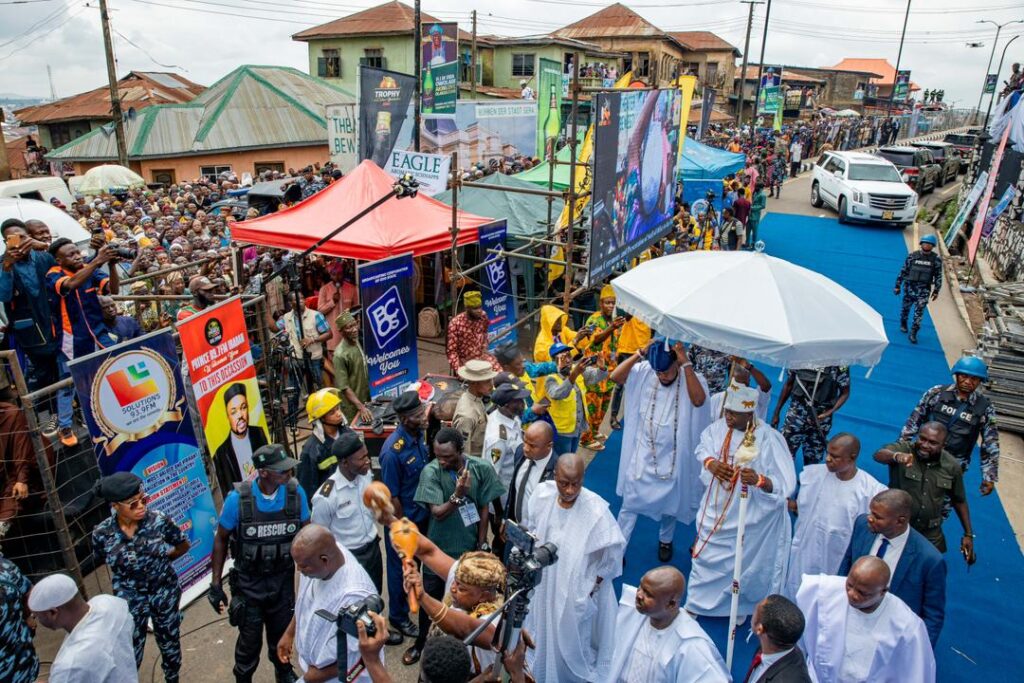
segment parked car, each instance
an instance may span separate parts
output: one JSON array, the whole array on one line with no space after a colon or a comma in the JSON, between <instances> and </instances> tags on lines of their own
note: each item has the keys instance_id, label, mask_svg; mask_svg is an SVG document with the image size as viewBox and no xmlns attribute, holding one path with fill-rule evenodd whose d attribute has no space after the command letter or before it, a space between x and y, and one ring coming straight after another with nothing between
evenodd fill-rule
<instances>
[{"instance_id":1,"label":"parked car","mask_svg":"<svg viewBox=\"0 0 1024 683\"><path fill-rule=\"evenodd\" d=\"M899 171L906 183L920 195L933 191L940 184L942 168L935 160L929 150L908 146L888 146L878 149L876 155L894 164Z\"/></svg>"},{"instance_id":2,"label":"parked car","mask_svg":"<svg viewBox=\"0 0 1024 683\"><path fill-rule=\"evenodd\" d=\"M912 142L914 147L930 150L934 159L941 167L940 179L938 183L940 187L951 181L955 181L957 176L960 172L962 162L960 154L955 146L946 142L932 141Z\"/></svg>"},{"instance_id":3,"label":"parked car","mask_svg":"<svg viewBox=\"0 0 1024 683\"><path fill-rule=\"evenodd\" d=\"M973 151L977 146L979 139L979 135L974 133L966 132L968 133L953 133L947 134L942 141L952 144L959 151L961 159L960 173L964 173L967 171Z\"/></svg>"},{"instance_id":4,"label":"parked car","mask_svg":"<svg viewBox=\"0 0 1024 683\"><path fill-rule=\"evenodd\" d=\"M55 198L66 206L70 206L74 203L74 199L66 183L61 178L54 176L36 176L26 178L0 182L0 197L31 199L48 202Z\"/></svg>"},{"instance_id":5,"label":"parked car","mask_svg":"<svg viewBox=\"0 0 1024 683\"><path fill-rule=\"evenodd\" d=\"M828 204L836 209L840 224L857 221L898 225L903 227L912 223L916 216L918 196L906 183L899 170L890 162L877 156L856 152L832 152L824 153L818 160L812 171L811 203L815 208Z\"/></svg>"}]
</instances>

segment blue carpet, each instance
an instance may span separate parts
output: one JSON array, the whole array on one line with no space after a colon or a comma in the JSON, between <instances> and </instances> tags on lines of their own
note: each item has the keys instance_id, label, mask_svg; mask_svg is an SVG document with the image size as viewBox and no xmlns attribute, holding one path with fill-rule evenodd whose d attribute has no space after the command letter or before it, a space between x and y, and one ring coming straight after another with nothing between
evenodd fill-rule
<instances>
[{"instance_id":1,"label":"blue carpet","mask_svg":"<svg viewBox=\"0 0 1024 683\"><path fill-rule=\"evenodd\" d=\"M864 368L852 368L852 396L834 420L833 432L850 431L863 441L860 465L885 484L888 473L870 457L877 448L894 439L922 393L933 385L950 381L949 370L931 319L926 315L916 347L898 329L899 299L892 294L893 283L907 251L900 231L865 227L840 226L835 220L773 213L762 222L761 234L769 253L824 274L855 293L883 315L890 345L869 379ZM962 530L954 514L944 529L951 549L946 556L948 567L946 622L935 650L940 682L977 680L977 676L1017 670L1018 658L1011 643L1024 641L1024 627L1010 608L1024 583L1024 560L996 492L985 499L979 493L980 475L976 453L966 480L979 562L969 572L958 550ZM635 586L644 572L657 564L657 522L641 517L627 550L628 563L623 579ZM605 449L588 468L586 485L610 501L615 514L622 503L614 491L622 434L614 431ZM745 643L750 620L739 630L732 674L741 682L757 645L756 637ZM694 539L694 526L677 526L674 564L688 575L691 561L686 550ZM725 655L727 632L727 618L701 618L700 622ZM781 385L777 367L768 372L776 398ZM995 634L1004 646L992 646Z\"/></svg>"}]
</instances>

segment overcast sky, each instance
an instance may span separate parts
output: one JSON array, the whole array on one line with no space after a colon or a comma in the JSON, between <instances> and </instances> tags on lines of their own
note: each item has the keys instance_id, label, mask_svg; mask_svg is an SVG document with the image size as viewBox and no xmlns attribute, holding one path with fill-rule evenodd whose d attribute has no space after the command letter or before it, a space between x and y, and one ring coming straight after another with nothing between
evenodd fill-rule
<instances>
[{"instance_id":1,"label":"overcast sky","mask_svg":"<svg viewBox=\"0 0 1024 683\"><path fill-rule=\"evenodd\" d=\"M370 0L112 0L110 4L119 76L131 70L173 70L207 86L241 64L275 64L307 69L306 44L291 41L292 33L380 3ZM57 97L65 97L106 83L99 15L95 0L0 0L0 93L49 98L46 65L50 65ZM982 18L1002 23L1024 16L1024 0L913 0L901 67L912 70L912 80L924 88L945 88L946 101L973 108L977 103L996 27L975 23ZM885 58L895 65L905 0L773 0L765 62L817 67L835 64L845 57ZM546 33L591 14L607 4L589 0L425 0L423 10L442 19L457 20L469 31L469 11L478 10L480 34L519 35ZM639 0L626 4L664 30L711 30L742 49L748 5L732 0ZM760 52L765 5L756 5L750 55L755 62ZM992 67L993 72L1008 38L1024 32L1024 23L1004 28ZM1024 55L1024 38L1009 48L1000 81L1006 79L1010 63ZM967 47L967 42L983 42L982 48Z\"/></svg>"}]
</instances>

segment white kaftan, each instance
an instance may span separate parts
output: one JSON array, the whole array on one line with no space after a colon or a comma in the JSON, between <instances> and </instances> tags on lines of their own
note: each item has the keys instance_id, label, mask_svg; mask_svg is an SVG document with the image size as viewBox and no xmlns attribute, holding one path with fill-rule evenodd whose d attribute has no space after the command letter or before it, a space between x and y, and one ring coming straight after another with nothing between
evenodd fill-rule
<instances>
[{"instance_id":1,"label":"white kaftan","mask_svg":"<svg viewBox=\"0 0 1024 683\"><path fill-rule=\"evenodd\" d=\"M935 660L924 622L896 596L888 593L873 613L852 615L845 588L846 577L819 575L804 577L795 600L806 618L806 625L800 645L806 654L811 676L819 683L933 683L936 677Z\"/></svg>"},{"instance_id":2,"label":"white kaftan","mask_svg":"<svg viewBox=\"0 0 1024 683\"><path fill-rule=\"evenodd\" d=\"M671 385L663 386L648 361L641 361L632 368L625 384L624 427L616 491L623 499L622 510L656 519L668 515L688 524L695 519L702 487L699 477L700 463L694 462L693 453L701 432L710 420L707 400L700 408L691 404L682 370ZM706 380L698 375L701 384L707 394Z\"/></svg>"},{"instance_id":3,"label":"white kaftan","mask_svg":"<svg viewBox=\"0 0 1024 683\"><path fill-rule=\"evenodd\" d=\"M378 593L368 574L351 552L339 543L338 547L344 556L346 563L329 579L324 580L308 578L300 573L294 613L296 621L295 649L298 655L300 668L304 671L311 665L321 668L337 663L337 650L336 625L315 614L316 610L322 609L334 614L340 610ZM348 669L352 668L360 658L358 639L347 636ZM368 682L370 678L365 671L355 680Z\"/></svg>"},{"instance_id":4,"label":"white kaftan","mask_svg":"<svg viewBox=\"0 0 1024 683\"><path fill-rule=\"evenodd\" d=\"M711 639L693 618L681 610L670 626L659 632L648 625L650 620L635 609L636 587L623 585L615 630L615 649L608 677L597 679L597 683L724 683L730 681L724 662Z\"/></svg>"},{"instance_id":5,"label":"white kaftan","mask_svg":"<svg viewBox=\"0 0 1024 683\"><path fill-rule=\"evenodd\" d=\"M798 512L791 548L785 595L791 599L795 597L803 574L834 574L838 571L852 534L854 522L858 516L867 512L870 501L875 495L887 488L864 470L859 470L851 480L843 481L828 470L825 464L805 465L800 475L800 486L797 498Z\"/></svg>"},{"instance_id":6,"label":"white kaftan","mask_svg":"<svg viewBox=\"0 0 1024 683\"><path fill-rule=\"evenodd\" d=\"M538 683L589 683L607 676L614 648L616 601L612 581L620 575L626 542L605 500L584 487L573 506L566 510L559 505L556 484L550 481L539 484L530 500L525 525L543 542L554 542L558 548L558 562L544 570L532 601L534 608L528 614L525 628L532 634L537 647L528 651L530 667ZM591 596L597 577L603 578L599 588Z\"/></svg>"},{"instance_id":7,"label":"white kaftan","mask_svg":"<svg viewBox=\"0 0 1024 683\"><path fill-rule=\"evenodd\" d=\"M759 452L749 467L771 480L773 486L771 494L749 485L738 615L752 615L755 605L767 595L781 591L786 577L791 531L786 499L795 490L796 478L792 457L781 434L760 420L755 429L755 445ZM737 484L733 494L701 464L709 457L718 459L728 430L723 418L714 422L702 433L694 460L701 468L700 478L706 487L697 524L697 538L687 594L686 610L704 616L729 616L741 487ZM736 452L744 440L744 432L733 431L727 461L732 464ZM725 514L718 531L711 532L724 509Z\"/></svg>"},{"instance_id":8,"label":"white kaftan","mask_svg":"<svg viewBox=\"0 0 1024 683\"><path fill-rule=\"evenodd\" d=\"M126 601L115 596L100 594L88 601L89 611L64 639L50 669L49 680L53 683L137 683L138 677L133 648L133 637L134 622Z\"/></svg>"}]
</instances>

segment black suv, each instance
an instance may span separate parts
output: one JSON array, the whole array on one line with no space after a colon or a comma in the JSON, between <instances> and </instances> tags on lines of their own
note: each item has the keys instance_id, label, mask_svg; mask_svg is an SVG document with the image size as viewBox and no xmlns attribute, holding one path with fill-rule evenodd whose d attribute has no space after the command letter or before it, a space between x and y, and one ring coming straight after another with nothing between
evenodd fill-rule
<instances>
[{"instance_id":1,"label":"black suv","mask_svg":"<svg viewBox=\"0 0 1024 683\"><path fill-rule=\"evenodd\" d=\"M972 152L978 144L979 136L973 133L950 133L945 136L943 141L952 144L959 151L961 159L960 172L962 173L966 172L971 158Z\"/></svg>"},{"instance_id":2,"label":"black suv","mask_svg":"<svg viewBox=\"0 0 1024 683\"><path fill-rule=\"evenodd\" d=\"M962 165L961 155L956 147L949 142L927 141L912 143L914 147L930 150L935 161L943 168L937 185L941 186L950 181L955 181L957 176L960 172Z\"/></svg>"},{"instance_id":3,"label":"black suv","mask_svg":"<svg viewBox=\"0 0 1024 683\"><path fill-rule=\"evenodd\" d=\"M930 151L925 149L909 146L888 146L878 149L876 155L889 161L895 165L906 183L920 195L933 191L941 182L942 167L935 161Z\"/></svg>"}]
</instances>

